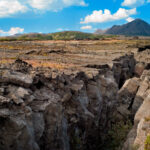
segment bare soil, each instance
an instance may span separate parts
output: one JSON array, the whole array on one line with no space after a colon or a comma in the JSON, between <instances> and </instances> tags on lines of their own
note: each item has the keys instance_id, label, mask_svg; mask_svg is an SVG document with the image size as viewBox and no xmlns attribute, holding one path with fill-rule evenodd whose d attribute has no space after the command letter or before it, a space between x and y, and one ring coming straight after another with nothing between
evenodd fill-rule
<instances>
[{"instance_id":1,"label":"bare soil","mask_svg":"<svg viewBox=\"0 0 150 150\"><path fill-rule=\"evenodd\" d=\"M131 53L134 53L138 61L145 61L149 63L150 62L150 58L147 52L138 53L137 53L139 45L145 45L149 44L150 46L150 40L113 40L107 39L109 40L83 41L20 41L4 42L0 42L0 63L9 63L13 62L18 58L19 58L33 65L33 67L48 67L61 70L65 69L69 69L76 70L76 69L81 70L86 67L84 66L91 65L98 65L107 64L111 65L112 64L112 60L123 55Z\"/></svg>"}]
</instances>

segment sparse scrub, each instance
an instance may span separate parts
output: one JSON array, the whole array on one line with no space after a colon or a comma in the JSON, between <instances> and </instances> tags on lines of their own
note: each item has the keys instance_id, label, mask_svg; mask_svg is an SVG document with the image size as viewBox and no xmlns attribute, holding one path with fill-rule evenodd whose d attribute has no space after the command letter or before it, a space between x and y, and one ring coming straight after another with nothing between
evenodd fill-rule
<instances>
[{"instance_id":1,"label":"sparse scrub","mask_svg":"<svg viewBox=\"0 0 150 150\"><path fill-rule=\"evenodd\" d=\"M124 143L124 139L125 140L127 135L129 131L132 127L132 125L131 120L130 122L129 120L125 122L123 121L118 122L112 126L111 130L108 132L108 137L109 135L108 140L108 144L107 142L108 149L119 150L120 150L123 143Z\"/></svg>"},{"instance_id":2,"label":"sparse scrub","mask_svg":"<svg viewBox=\"0 0 150 150\"><path fill-rule=\"evenodd\" d=\"M12 37L14 36L10 37L4 37L0 38L0 41L26 41L43 40L100 40L111 39L117 37L114 35L101 35L89 33L86 33L74 31L63 31L65 32L61 32L46 34L39 34L35 33L31 34L26 34L18 36Z\"/></svg>"},{"instance_id":3,"label":"sparse scrub","mask_svg":"<svg viewBox=\"0 0 150 150\"><path fill-rule=\"evenodd\" d=\"M132 150L138 150L139 149L139 145L138 144L136 145L132 145Z\"/></svg>"},{"instance_id":4,"label":"sparse scrub","mask_svg":"<svg viewBox=\"0 0 150 150\"><path fill-rule=\"evenodd\" d=\"M150 135L148 135L145 142L144 150L150 150Z\"/></svg>"},{"instance_id":5,"label":"sparse scrub","mask_svg":"<svg viewBox=\"0 0 150 150\"><path fill-rule=\"evenodd\" d=\"M146 122L150 121L150 117L146 117L144 118Z\"/></svg>"}]
</instances>

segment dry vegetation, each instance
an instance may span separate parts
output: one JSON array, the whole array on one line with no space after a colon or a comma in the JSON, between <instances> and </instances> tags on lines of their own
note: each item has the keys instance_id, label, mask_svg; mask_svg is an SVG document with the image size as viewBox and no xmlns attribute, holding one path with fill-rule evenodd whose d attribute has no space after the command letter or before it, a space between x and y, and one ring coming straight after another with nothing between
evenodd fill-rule
<instances>
[{"instance_id":1,"label":"dry vegetation","mask_svg":"<svg viewBox=\"0 0 150 150\"><path fill-rule=\"evenodd\" d=\"M56 41L8 41L0 42L0 59L1 59L0 63L10 63L14 61L15 59L20 58L26 61L31 64L35 67L48 67L58 69L65 69L69 68L73 69L82 68L87 65L102 64L108 63L111 64L112 60L117 57L118 57L127 53L135 53L137 59L141 61L145 61L149 62L150 60L146 57L148 56L145 52L145 57L141 58L140 54L137 54L137 47L144 45L150 44L150 40L148 39L139 39L141 40L133 39L106 39L104 40L96 40L94 41L90 40L74 41L76 40L70 41L60 41L62 40Z\"/></svg>"}]
</instances>

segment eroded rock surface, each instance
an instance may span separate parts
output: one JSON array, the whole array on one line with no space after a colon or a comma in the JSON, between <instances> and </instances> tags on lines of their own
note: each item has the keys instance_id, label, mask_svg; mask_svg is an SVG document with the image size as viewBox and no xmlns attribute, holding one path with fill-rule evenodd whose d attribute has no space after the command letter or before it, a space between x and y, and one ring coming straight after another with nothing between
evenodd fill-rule
<instances>
[{"instance_id":1,"label":"eroded rock surface","mask_svg":"<svg viewBox=\"0 0 150 150\"><path fill-rule=\"evenodd\" d=\"M135 61L134 56L133 54L129 56L127 55L123 56L114 60L113 66L112 69L114 73L114 76L118 85L119 85L119 88L121 88L126 80L132 77L133 77L134 72L136 63L136 59Z\"/></svg>"},{"instance_id":2,"label":"eroded rock surface","mask_svg":"<svg viewBox=\"0 0 150 150\"><path fill-rule=\"evenodd\" d=\"M51 150L96 149L101 134L100 132L105 130L108 125L108 119L117 102L116 98L118 87L113 76L113 72L101 73L97 72L89 78L89 71L88 74L81 72L77 72L76 74L68 75L61 73L54 74L51 70L43 72L40 69L36 70L27 64L19 60L9 69L8 67L0 70L1 77L0 78L0 121L0 149L3 150Z\"/></svg>"},{"instance_id":3,"label":"eroded rock surface","mask_svg":"<svg viewBox=\"0 0 150 150\"><path fill-rule=\"evenodd\" d=\"M108 134L113 125L121 121L127 120L132 118L139 108L139 113L136 114L134 127L132 131L133 137L131 135L132 141L136 143L137 139L144 133L139 132L139 137L134 135L141 120L141 118L149 116L149 111L142 114L143 109L149 107L149 90L150 86L149 81L149 71L144 69L141 78L134 77L134 74L136 62L133 55L126 56L116 59L112 68L108 67L97 67L96 70L84 70L83 72L79 71L72 73L56 72L51 69L43 70L43 68L39 68L35 69L26 63L20 60L17 61L13 64L0 69L0 146L0 150L88 150L86 149L93 150L104 149L109 134ZM128 139L124 147L126 148L130 147L129 143L130 139Z\"/></svg>"},{"instance_id":4,"label":"eroded rock surface","mask_svg":"<svg viewBox=\"0 0 150 150\"><path fill-rule=\"evenodd\" d=\"M134 125L132 129L129 133L127 137L127 139L123 147L123 150L132 150L134 149L139 150L143 150L145 149L145 145L148 135L149 137L150 129L150 119L149 121L150 115L150 80L149 71L147 70L145 70L142 75L141 78L141 83L137 92L131 109L133 115L134 114L135 114L134 119Z\"/></svg>"}]
</instances>

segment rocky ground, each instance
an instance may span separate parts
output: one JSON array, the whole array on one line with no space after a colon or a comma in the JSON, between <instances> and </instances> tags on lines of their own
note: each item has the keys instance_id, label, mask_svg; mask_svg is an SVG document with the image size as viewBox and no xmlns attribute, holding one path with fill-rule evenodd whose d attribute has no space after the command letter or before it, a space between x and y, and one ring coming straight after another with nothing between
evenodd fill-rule
<instances>
[{"instance_id":1,"label":"rocky ground","mask_svg":"<svg viewBox=\"0 0 150 150\"><path fill-rule=\"evenodd\" d=\"M59 46L64 43L63 41L57 43L47 42L31 42L27 43L19 42L14 43L8 42L1 43L1 53L3 57L0 68L0 150L89 150L115 150L119 149L126 150L149 150L150 148L150 94L150 51L146 46L139 50L132 40L132 44L128 42L124 43L121 41L113 41L113 44L108 41L103 42L99 41L94 41L85 44L85 40L81 42L73 41L70 43L65 42L67 47L60 50ZM50 63L44 66L39 63L39 61ZM20 52L21 54L14 62L13 61ZM70 52L67 44L71 45ZM4 62L9 59L12 63ZM52 49L52 45L55 45L55 49ZM110 51L105 50L110 48ZM127 48L127 51L122 50ZM97 42L101 43L96 45ZM49 54L44 55L46 52ZM21 53L21 47L23 49ZM56 43L58 44L56 48Z\"/></svg>"},{"instance_id":2,"label":"rocky ground","mask_svg":"<svg viewBox=\"0 0 150 150\"><path fill-rule=\"evenodd\" d=\"M139 46L149 44L150 46L150 40L117 40L108 39L100 41L99 40L95 41L24 41L0 42L0 56L1 60L0 63L14 62L17 58L19 58L33 65L33 67L37 67L41 66L44 67L48 67L61 70L68 69L73 71L78 70L84 70L86 65L98 65L107 64L112 65L112 60L116 58L132 52L136 54L137 51ZM145 61L150 62L150 59L146 53L144 56L144 58L138 54L137 58L141 60L139 61Z\"/></svg>"}]
</instances>

